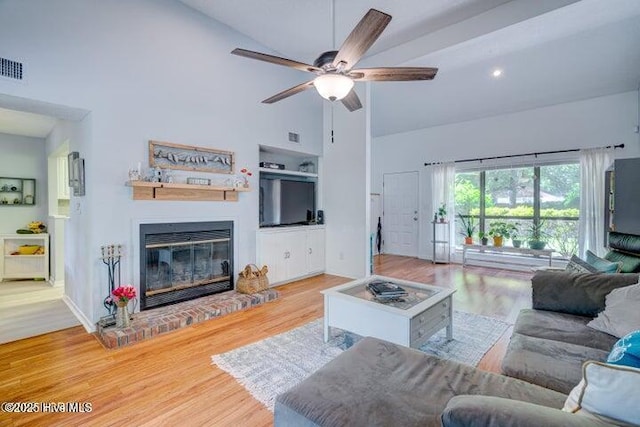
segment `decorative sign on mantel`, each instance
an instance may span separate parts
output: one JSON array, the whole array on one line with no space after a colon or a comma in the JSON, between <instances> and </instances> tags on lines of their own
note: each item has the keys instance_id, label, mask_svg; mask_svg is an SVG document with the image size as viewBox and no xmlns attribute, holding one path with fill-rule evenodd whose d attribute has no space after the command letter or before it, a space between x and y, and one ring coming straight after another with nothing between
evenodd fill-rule
<instances>
[{"instance_id":1,"label":"decorative sign on mantel","mask_svg":"<svg viewBox=\"0 0 640 427\"><path fill-rule=\"evenodd\" d=\"M149 161L150 167L158 167L164 169L170 169L232 174L234 173L235 157L233 152L219 150L157 141L149 141Z\"/></svg>"}]
</instances>

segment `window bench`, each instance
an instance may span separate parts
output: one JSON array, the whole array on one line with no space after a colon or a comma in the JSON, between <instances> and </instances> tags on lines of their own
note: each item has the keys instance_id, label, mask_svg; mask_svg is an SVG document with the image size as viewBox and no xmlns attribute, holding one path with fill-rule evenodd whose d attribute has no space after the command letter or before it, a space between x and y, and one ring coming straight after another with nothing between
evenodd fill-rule
<instances>
[{"instance_id":1,"label":"window bench","mask_svg":"<svg viewBox=\"0 0 640 427\"><path fill-rule=\"evenodd\" d=\"M555 252L551 249L536 250L527 248L517 248L509 246L502 246L500 247L484 245L463 245L463 257L462 262L463 266L467 266L467 255L471 253L497 255L496 259L491 262L518 265L529 265L531 264L519 263L513 259L519 257L526 258L547 258L550 266L552 265L552 253ZM500 260L500 255L508 255L510 259Z\"/></svg>"}]
</instances>

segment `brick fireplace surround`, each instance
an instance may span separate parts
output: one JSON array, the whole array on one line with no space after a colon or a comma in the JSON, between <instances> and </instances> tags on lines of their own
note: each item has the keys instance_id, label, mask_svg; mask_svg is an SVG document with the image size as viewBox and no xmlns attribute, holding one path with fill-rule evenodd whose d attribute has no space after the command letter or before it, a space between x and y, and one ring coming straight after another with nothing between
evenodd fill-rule
<instances>
[{"instance_id":1,"label":"brick fireplace surround","mask_svg":"<svg viewBox=\"0 0 640 427\"><path fill-rule=\"evenodd\" d=\"M114 326L103 328L99 326L96 335L106 348L113 349L123 347L138 342L172 331L238 311L250 308L277 299L279 293L275 290L270 289L251 295L242 294L232 291L216 294L187 301L180 303L144 311L134 314L129 328L119 329Z\"/></svg>"}]
</instances>

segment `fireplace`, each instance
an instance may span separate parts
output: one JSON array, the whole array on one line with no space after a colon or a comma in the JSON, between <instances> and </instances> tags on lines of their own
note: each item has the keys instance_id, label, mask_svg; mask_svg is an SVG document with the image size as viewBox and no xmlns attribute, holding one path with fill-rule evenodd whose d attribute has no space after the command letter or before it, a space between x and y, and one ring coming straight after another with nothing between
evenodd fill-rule
<instances>
[{"instance_id":1,"label":"fireplace","mask_svg":"<svg viewBox=\"0 0 640 427\"><path fill-rule=\"evenodd\" d=\"M216 222L205 222L146 224L140 224L140 309L145 310L234 289L233 274L233 221L218 221Z\"/></svg>"}]
</instances>

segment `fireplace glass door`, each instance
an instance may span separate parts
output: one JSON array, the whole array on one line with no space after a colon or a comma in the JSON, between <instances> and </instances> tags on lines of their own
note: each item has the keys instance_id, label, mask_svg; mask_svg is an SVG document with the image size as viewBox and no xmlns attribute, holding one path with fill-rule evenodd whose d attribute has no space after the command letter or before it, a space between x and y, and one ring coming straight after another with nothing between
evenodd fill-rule
<instances>
[{"instance_id":1,"label":"fireplace glass door","mask_svg":"<svg viewBox=\"0 0 640 427\"><path fill-rule=\"evenodd\" d=\"M144 292L143 299L145 308L181 301L212 293L233 289L233 282L230 274L231 262L231 239L218 231L212 232L199 232L161 233L148 236L145 240L145 255L143 278Z\"/></svg>"}]
</instances>

